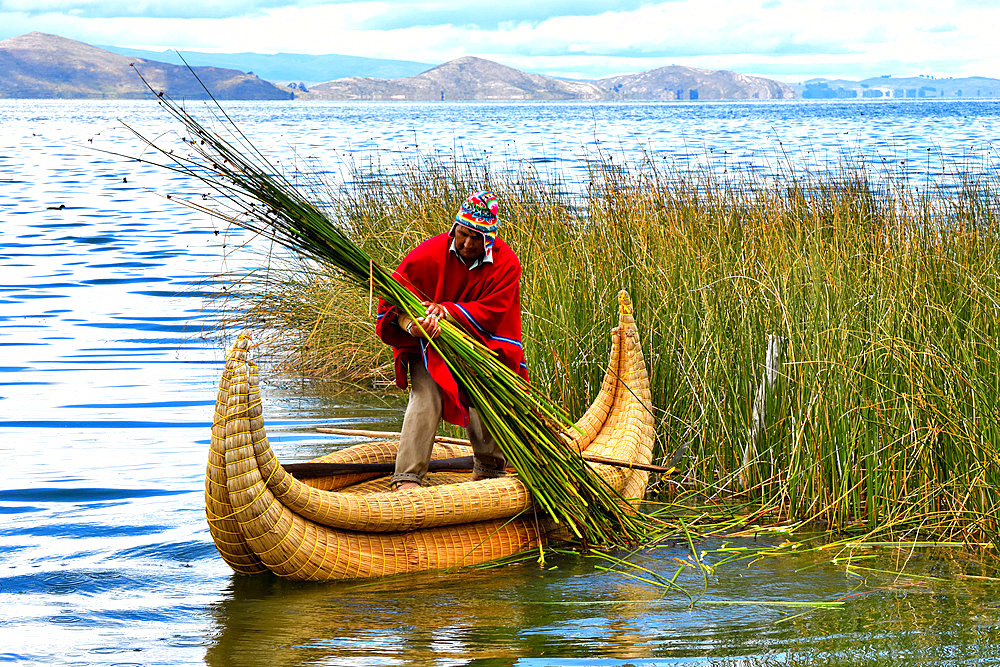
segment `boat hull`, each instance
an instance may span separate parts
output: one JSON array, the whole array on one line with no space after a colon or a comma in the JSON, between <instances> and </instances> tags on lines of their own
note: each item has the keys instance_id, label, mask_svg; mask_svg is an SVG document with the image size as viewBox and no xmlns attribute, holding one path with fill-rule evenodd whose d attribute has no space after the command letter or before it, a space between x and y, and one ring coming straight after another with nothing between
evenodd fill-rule
<instances>
[{"instance_id":1,"label":"boat hull","mask_svg":"<svg viewBox=\"0 0 1000 667\"><path fill-rule=\"evenodd\" d=\"M559 533L557 527L534 507L528 490L516 475L469 483L467 474L429 473L426 487L398 493L388 492L388 476L355 473L298 481L281 466L269 444L264 425L256 364L249 358L250 340L241 336L227 358L217 398L206 478L206 509L210 531L222 558L239 574L271 573L296 580L323 580L375 577L425 570L481 564L538 548ZM612 347L605 379L594 403L566 436L567 445L585 452L630 463L650 464L655 433L646 369L628 297L620 294L619 325L612 331ZM337 463L374 463L394 461L398 442L378 441L349 447L314 461ZM635 468L590 464L624 498L641 501L650 473ZM437 443L431 458L448 458L472 454L468 446Z\"/></svg>"}]
</instances>

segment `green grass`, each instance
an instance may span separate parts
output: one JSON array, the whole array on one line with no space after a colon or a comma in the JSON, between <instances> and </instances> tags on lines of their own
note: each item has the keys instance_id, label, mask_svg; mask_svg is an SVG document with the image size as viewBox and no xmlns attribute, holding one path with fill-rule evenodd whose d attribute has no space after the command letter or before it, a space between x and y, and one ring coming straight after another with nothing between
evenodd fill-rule
<instances>
[{"instance_id":1,"label":"green grass","mask_svg":"<svg viewBox=\"0 0 1000 667\"><path fill-rule=\"evenodd\" d=\"M942 540L995 541L1000 498L1000 294L997 182L966 183L956 190L916 196L901 178L846 169L839 175L804 179L788 174L775 183L744 176L684 175L598 160L577 196L560 194L572 189L528 171L498 175L435 161L411 163L394 179L353 179L356 184L321 193L364 250L391 267L422 239L448 229L457 206L469 192L489 187L501 201L501 235L521 256L525 347L533 384L577 416L595 395L604 370L617 290L627 289L634 303L658 417L658 454L667 460L680 449L682 477L657 487L660 499L669 503L740 503L746 515L773 522L808 521L840 530L888 527L900 535L918 532ZM247 280L229 292L229 308L242 326L282 332L270 342L290 371L360 383L386 374L389 351L375 341L367 293L316 267L272 265L267 279ZM756 440L748 436L769 333L787 341L780 379L766 404L766 427Z\"/></svg>"}]
</instances>

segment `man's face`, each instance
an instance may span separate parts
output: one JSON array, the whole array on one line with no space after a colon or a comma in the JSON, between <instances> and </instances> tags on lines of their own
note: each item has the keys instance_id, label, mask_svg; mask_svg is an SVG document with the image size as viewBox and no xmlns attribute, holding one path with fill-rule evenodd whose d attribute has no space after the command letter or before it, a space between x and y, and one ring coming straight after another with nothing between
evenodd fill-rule
<instances>
[{"instance_id":1,"label":"man's face","mask_svg":"<svg viewBox=\"0 0 1000 667\"><path fill-rule=\"evenodd\" d=\"M485 251L484 236L478 232L469 229L461 225L456 225L454 232L454 242L457 253L466 261L473 261L480 257Z\"/></svg>"}]
</instances>

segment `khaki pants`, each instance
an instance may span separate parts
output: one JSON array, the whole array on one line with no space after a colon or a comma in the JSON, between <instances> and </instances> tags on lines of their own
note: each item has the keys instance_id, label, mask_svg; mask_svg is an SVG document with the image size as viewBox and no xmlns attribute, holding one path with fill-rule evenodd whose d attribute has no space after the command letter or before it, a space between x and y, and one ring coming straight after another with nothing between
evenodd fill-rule
<instances>
[{"instance_id":1,"label":"khaki pants","mask_svg":"<svg viewBox=\"0 0 1000 667\"><path fill-rule=\"evenodd\" d=\"M432 378L419 357L411 358L409 367L410 395L404 418L394 474L391 479L392 484L408 481L421 482L428 469L436 432L442 413L442 396L439 388ZM470 407L467 432L474 454L474 473L481 478L498 477L503 476L506 463L502 451L485 428L478 411Z\"/></svg>"}]
</instances>

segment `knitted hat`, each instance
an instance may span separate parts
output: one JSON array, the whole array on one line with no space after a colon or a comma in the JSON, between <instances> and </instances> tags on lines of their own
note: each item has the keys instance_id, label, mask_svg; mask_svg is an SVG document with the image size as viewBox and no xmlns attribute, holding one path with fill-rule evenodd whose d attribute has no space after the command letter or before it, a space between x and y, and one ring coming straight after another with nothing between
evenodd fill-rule
<instances>
[{"instance_id":1,"label":"knitted hat","mask_svg":"<svg viewBox=\"0 0 1000 667\"><path fill-rule=\"evenodd\" d=\"M497 233L497 217L499 209L497 199L491 191L480 191L468 197L462 204L455 217L455 223L483 234L484 238L484 247L487 253L491 252Z\"/></svg>"}]
</instances>

